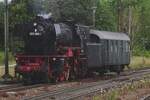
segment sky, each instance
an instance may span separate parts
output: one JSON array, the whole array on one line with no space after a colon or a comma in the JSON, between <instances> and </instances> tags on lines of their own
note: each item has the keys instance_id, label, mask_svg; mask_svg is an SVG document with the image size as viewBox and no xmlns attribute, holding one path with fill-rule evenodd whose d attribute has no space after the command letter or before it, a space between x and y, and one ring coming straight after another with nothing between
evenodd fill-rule
<instances>
[{"instance_id":1,"label":"sky","mask_svg":"<svg viewBox=\"0 0 150 100\"><path fill-rule=\"evenodd\" d=\"M0 2L3 2L5 0L0 0ZM10 2L12 0L7 0Z\"/></svg>"}]
</instances>

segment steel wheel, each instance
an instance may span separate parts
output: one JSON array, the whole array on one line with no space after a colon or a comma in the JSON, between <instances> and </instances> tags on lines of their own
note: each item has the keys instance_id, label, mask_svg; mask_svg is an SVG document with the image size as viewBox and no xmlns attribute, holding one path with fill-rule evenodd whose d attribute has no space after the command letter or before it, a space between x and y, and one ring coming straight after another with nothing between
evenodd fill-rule
<instances>
[{"instance_id":1,"label":"steel wheel","mask_svg":"<svg viewBox=\"0 0 150 100\"><path fill-rule=\"evenodd\" d=\"M67 62L64 64L64 68L62 73L60 77L60 80L63 81L68 81L70 76L70 67L68 62Z\"/></svg>"}]
</instances>

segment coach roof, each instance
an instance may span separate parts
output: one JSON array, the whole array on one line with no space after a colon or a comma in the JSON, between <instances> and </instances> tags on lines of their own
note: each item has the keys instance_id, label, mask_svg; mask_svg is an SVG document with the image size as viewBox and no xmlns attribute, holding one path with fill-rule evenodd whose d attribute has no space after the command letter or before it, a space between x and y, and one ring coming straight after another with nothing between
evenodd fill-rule
<instances>
[{"instance_id":1,"label":"coach roof","mask_svg":"<svg viewBox=\"0 0 150 100\"><path fill-rule=\"evenodd\" d=\"M103 31L94 30L90 30L90 34L96 35L97 36L101 39L115 40L123 40L130 41L130 39L128 35L124 33L113 32Z\"/></svg>"}]
</instances>

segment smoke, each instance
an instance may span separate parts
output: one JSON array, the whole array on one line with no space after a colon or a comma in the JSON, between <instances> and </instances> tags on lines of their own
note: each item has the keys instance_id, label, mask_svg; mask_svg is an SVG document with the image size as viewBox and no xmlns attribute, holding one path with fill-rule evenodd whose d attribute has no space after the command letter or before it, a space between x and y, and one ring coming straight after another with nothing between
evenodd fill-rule
<instances>
[{"instance_id":1,"label":"smoke","mask_svg":"<svg viewBox=\"0 0 150 100\"><path fill-rule=\"evenodd\" d=\"M60 13L60 9L59 6L60 8L59 3L61 1L65 1L63 0L31 0L32 2L32 7L35 13L37 14L41 14L42 15L51 13L54 19L55 18L56 20L60 19L61 15Z\"/></svg>"},{"instance_id":2,"label":"smoke","mask_svg":"<svg viewBox=\"0 0 150 100\"><path fill-rule=\"evenodd\" d=\"M48 13L46 5L48 1L49 0L33 0L32 5L32 9L33 9L35 13L40 14L44 14Z\"/></svg>"},{"instance_id":3,"label":"smoke","mask_svg":"<svg viewBox=\"0 0 150 100\"><path fill-rule=\"evenodd\" d=\"M40 16L44 18L44 19L48 19L52 17L52 13L47 13L49 14L38 14L38 16Z\"/></svg>"}]
</instances>

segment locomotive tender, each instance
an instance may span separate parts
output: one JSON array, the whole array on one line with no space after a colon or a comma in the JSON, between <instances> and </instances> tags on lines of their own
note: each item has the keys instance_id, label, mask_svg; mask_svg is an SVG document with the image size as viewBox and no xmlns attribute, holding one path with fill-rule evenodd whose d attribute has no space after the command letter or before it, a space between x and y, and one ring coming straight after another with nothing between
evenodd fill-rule
<instances>
[{"instance_id":1,"label":"locomotive tender","mask_svg":"<svg viewBox=\"0 0 150 100\"><path fill-rule=\"evenodd\" d=\"M55 23L52 18L44 15L38 15L33 21L21 24L15 26L15 33L16 41L20 42L14 42L18 45L23 45L23 51L15 53L16 61L17 64L15 70L16 74L21 75L25 83L36 82L46 82L50 80L56 81L64 81L72 79L84 78L89 72L96 71L102 73L109 71L113 71L118 73L123 71L124 67L130 63L130 50L129 45L130 39L126 34L122 33L110 32L94 30L86 26L80 25L76 25L68 21L59 23ZM16 39L22 39L21 41Z\"/></svg>"}]
</instances>

